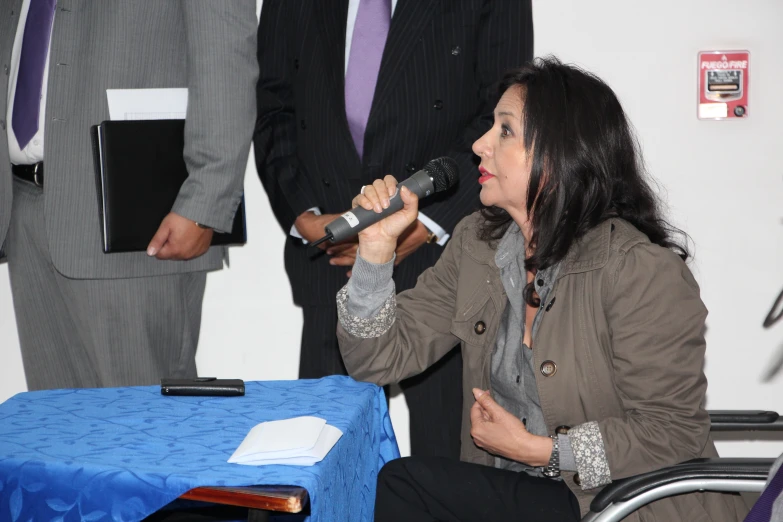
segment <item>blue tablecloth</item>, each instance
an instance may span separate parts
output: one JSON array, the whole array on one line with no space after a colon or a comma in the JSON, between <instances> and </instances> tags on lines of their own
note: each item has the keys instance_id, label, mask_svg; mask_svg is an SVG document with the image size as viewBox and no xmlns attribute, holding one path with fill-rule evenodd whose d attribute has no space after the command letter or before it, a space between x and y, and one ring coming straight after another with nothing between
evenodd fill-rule
<instances>
[{"instance_id":1,"label":"blue tablecloth","mask_svg":"<svg viewBox=\"0 0 783 522\"><path fill-rule=\"evenodd\" d=\"M384 463L400 456L381 388L344 377L330 377L318 380L247 382L245 397L163 397L158 386L118 388L53 390L19 394L0 405L0 521L71 521L138 520L158 510L188 490L198 486L293 485L305 487L310 494L311 521L372 521L377 472ZM303 415L318 415L344 432L342 437L324 460L312 467L277 466L242 466L225 462L252 427L261 422Z\"/></svg>"}]
</instances>

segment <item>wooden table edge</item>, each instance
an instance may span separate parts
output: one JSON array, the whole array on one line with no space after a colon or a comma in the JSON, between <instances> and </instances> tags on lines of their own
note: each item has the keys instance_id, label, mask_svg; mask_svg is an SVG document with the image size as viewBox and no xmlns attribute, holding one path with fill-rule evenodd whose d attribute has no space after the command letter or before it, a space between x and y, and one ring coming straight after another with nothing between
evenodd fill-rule
<instances>
[{"instance_id":1,"label":"wooden table edge","mask_svg":"<svg viewBox=\"0 0 783 522\"><path fill-rule=\"evenodd\" d=\"M288 513L300 513L307 504L309 497L307 490L296 486L262 486L230 487L206 486L192 489L179 497L183 499L272 511Z\"/></svg>"}]
</instances>

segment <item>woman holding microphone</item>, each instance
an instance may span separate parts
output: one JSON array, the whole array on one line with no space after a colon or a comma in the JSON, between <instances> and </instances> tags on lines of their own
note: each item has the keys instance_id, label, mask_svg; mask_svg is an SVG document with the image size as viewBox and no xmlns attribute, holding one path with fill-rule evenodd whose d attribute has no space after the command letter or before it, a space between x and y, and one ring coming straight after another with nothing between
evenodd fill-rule
<instances>
[{"instance_id":1,"label":"woman holding microphone","mask_svg":"<svg viewBox=\"0 0 783 522\"><path fill-rule=\"evenodd\" d=\"M392 274L397 237L417 218L417 197L402 187L403 209L359 233L359 252L350 282L338 293L338 335L344 361L352 377L385 385L421 373L460 341L464 368L464 400L461 461L416 457L392 461L379 472L376 521L579 520L600 488L612 481L700 457L716 456L704 403L707 384L703 371L705 311L697 284L685 263L688 253L674 238L679 232L666 223L644 175L643 164L628 121L613 91L597 77L551 58L541 59L510 73L502 81L493 127L472 146L481 163L477 172L484 209L461 221L438 263L421 275L415 288L395 296ZM711 493L697 493L660 500L639 510L628 520L739 520L745 512L740 497ZM396 180L389 176L365 187L352 204L380 212L396 189Z\"/></svg>"}]
</instances>

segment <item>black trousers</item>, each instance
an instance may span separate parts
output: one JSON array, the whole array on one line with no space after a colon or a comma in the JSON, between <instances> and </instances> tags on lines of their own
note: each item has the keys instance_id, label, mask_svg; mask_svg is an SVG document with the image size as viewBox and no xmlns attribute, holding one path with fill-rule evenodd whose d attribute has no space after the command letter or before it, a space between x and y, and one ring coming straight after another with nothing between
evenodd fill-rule
<instances>
[{"instance_id":1,"label":"black trousers","mask_svg":"<svg viewBox=\"0 0 783 522\"><path fill-rule=\"evenodd\" d=\"M411 454L419 456L439 456L459 460L462 401L462 359L459 347L455 347L451 352L423 373L399 383L406 398L410 416L410 432ZM299 378L319 378L329 375L348 375L340 353L336 335L337 315L336 306L303 306L304 321L300 357Z\"/></svg>"},{"instance_id":2,"label":"black trousers","mask_svg":"<svg viewBox=\"0 0 783 522\"><path fill-rule=\"evenodd\" d=\"M419 457L396 459L386 464L379 474L375 510L375 522L409 522L495 522L504 521L537 522L578 522L581 518L577 499L563 482L545 478L532 477L523 472L515 472L441 458Z\"/></svg>"}]
</instances>

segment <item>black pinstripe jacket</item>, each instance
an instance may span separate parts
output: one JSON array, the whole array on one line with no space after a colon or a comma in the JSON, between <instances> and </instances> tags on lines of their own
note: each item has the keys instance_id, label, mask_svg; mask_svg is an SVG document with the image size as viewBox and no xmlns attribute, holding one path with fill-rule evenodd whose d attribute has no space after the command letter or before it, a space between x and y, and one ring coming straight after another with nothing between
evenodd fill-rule
<instances>
[{"instance_id":1,"label":"black pinstripe jacket","mask_svg":"<svg viewBox=\"0 0 783 522\"><path fill-rule=\"evenodd\" d=\"M533 50L531 0L398 0L381 63L375 95L365 134L364 159L359 158L349 132L344 105L344 63L348 0L264 0L258 36L259 81L257 90L258 116L254 139L257 170L279 223L287 234L297 216L313 206L328 214L346 211L361 186L390 173L401 180L433 158L446 155L458 161L462 173L457 189L422 200L421 210L450 233L459 220L479 207L476 162L470 145L491 127L496 83L504 71L532 59ZM290 236L285 247L285 264L297 305L334 305L336 293L347 281L345 268L329 266L327 256L312 257L312 252ZM428 243L399 264L394 274L398 292L413 286L418 275L436 261L443 248Z\"/></svg>"}]
</instances>

